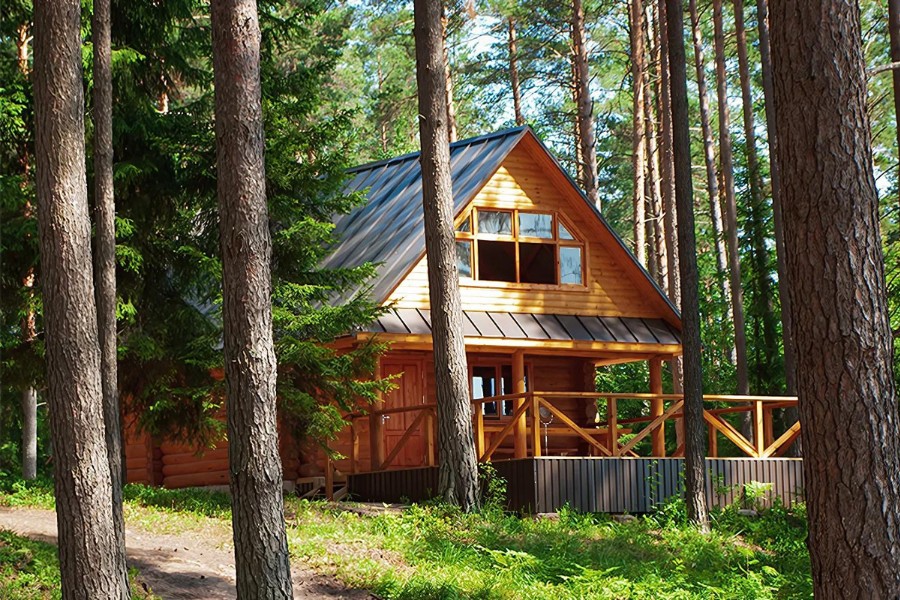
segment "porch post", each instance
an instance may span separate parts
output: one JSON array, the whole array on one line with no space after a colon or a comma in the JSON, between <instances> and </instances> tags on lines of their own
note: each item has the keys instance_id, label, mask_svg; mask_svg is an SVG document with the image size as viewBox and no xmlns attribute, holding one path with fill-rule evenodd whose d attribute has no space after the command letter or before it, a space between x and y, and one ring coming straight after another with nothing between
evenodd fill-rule
<instances>
[{"instance_id":1,"label":"porch post","mask_svg":"<svg viewBox=\"0 0 900 600\"><path fill-rule=\"evenodd\" d=\"M376 471L381 470L385 459L384 429L383 424L383 416L375 413L384 409L384 400L381 392L378 392L377 399L373 405L369 417L369 432L370 444L371 470ZM381 360L379 359L375 367L375 378L381 378L382 374L381 367Z\"/></svg>"},{"instance_id":2,"label":"porch post","mask_svg":"<svg viewBox=\"0 0 900 600\"><path fill-rule=\"evenodd\" d=\"M662 359L658 358L654 358L649 361L649 379L650 393L657 396L651 400L651 417L656 418L664 413L664 404L663 399L659 396L663 393L662 382ZM652 453L656 457L665 457L665 424L663 423L660 427L651 433Z\"/></svg>"},{"instance_id":3,"label":"porch post","mask_svg":"<svg viewBox=\"0 0 900 600\"><path fill-rule=\"evenodd\" d=\"M526 390L524 358L524 350L517 350L513 353L512 364L513 394L524 394ZM518 418L514 430L514 454L515 458L525 458L527 455L527 428L525 415L523 412ZM514 401L514 407L517 411L525 401L525 398L519 398Z\"/></svg>"}]
</instances>

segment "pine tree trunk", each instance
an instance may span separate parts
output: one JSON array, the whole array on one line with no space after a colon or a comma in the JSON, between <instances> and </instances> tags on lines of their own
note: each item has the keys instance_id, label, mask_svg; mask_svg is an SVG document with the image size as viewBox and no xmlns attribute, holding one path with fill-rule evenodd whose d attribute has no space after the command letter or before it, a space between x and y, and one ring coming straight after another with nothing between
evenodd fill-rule
<instances>
[{"instance_id":1,"label":"pine tree trunk","mask_svg":"<svg viewBox=\"0 0 900 600\"><path fill-rule=\"evenodd\" d=\"M800 418L804 432L803 463L813 583L815 598L900 598L900 436L900 424L892 368L892 341L887 305L878 200L876 192L858 4L828 0L817 3L776 3L771 16L778 140L777 161L781 169L787 262L796 348Z\"/></svg>"},{"instance_id":2,"label":"pine tree trunk","mask_svg":"<svg viewBox=\"0 0 900 600\"><path fill-rule=\"evenodd\" d=\"M439 497L468 511L477 509L477 467L472 426L467 365L463 334L461 302L453 223L453 205L445 88L443 84L442 39L440 35L441 3L430 0L414 0L415 24L416 68L419 101L423 203L435 366L439 454Z\"/></svg>"},{"instance_id":3,"label":"pine tree trunk","mask_svg":"<svg viewBox=\"0 0 900 600\"><path fill-rule=\"evenodd\" d=\"M741 395L749 395L749 381L747 364L746 329L743 305L743 298L740 257L737 233L737 212L735 196L733 161L725 68L724 31L722 13L722 0L713 0L715 39L715 52L721 171L723 180L722 196L724 201L725 233L727 242L729 265L729 273L734 331L734 343L736 359L736 394ZM747 417L745 423L749 424L749 413L742 413Z\"/></svg>"},{"instance_id":4,"label":"pine tree trunk","mask_svg":"<svg viewBox=\"0 0 900 600\"><path fill-rule=\"evenodd\" d=\"M663 221L667 250L668 294L675 306L681 306L681 287L679 249L677 227L677 209L675 199L675 189L671 93L671 71L669 65L668 34L666 7L666 0L658 0L657 35L660 58L659 76L660 84L659 102L660 124L660 145L661 179L664 217ZM673 383L673 392L677 394L683 392L683 357L676 357L669 362ZM680 445L683 437L683 424L681 420L676 420L676 436Z\"/></svg>"},{"instance_id":5,"label":"pine tree trunk","mask_svg":"<svg viewBox=\"0 0 900 600\"><path fill-rule=\"evenodd\" d=\"M633 186L633 232L635 256L642 265L647 266L646 246L645 183L645 164L647 160L645 110L646 77L644 63L643 22L643 12L641 0L631 0L629 5L631 66L633 95L632 152Z\"/></svg>"},{"instance_id":6,"label":"pine tree trunk","mask_svg":"<svg viewBox=\"0 0 900 600\"><path fill-rule=\"evenodd\" d=\"M726 274L728 273L726 248L723 233L723 226L718 183L715 160L715 144L710 119L710 109L702 37L696 0L689 0L689 6L697 81L701 126L704 144L704 160L706 169L707 191L715 246L717 271L716 277L726 308L726 318L733 322L733 311L731 303L731 293Z\"/></svg>"},{"instance_id":7,"label":"pine tree trunk","mask_svg":"<svg viewBox=\"0 0 900 600\"><path fill-rule=\"evenodd\" d=\"M581 124L577 108L580 84L578 71L575 64L574 55L570 55L572 78L572 85L571 89L572 101L576 108L572 115L573 119L574 154L575 160L576 180L583 190L586 186L585 179L585 170L583 154L582 150L583 146Z\"/></svg>"},{"instance_id":8,"label":"pine tree trunk","mask_svg":"<svg viewBox=\"0 0 900 600\"><path fill-rule=\"evenodd\" d=\"M684 357L684 392L685 494L688 518L703 532L709 532L709 518L705 492L705 458L706 430L703 414L700 323L699 306L699 281L697 264L691 167L691 158L683 16L680 0L666 0L666 13L671 90L674 165L678 222L679 262L682 290L681 303Z\"/></svg>"},{"instance_id":9,"label":"pine tree trunk","mask_svg":"<svg viewBox=\"0 0 900 600\"><path fill-rule=\"evenodd\" d=\"M770 179L772 198L773 225L776 248L776 261L778 277L778 291L781 308L782 338L784 369L787 395L797 395L796 354L791 316L792 310L789 291L790 288L787 269L782 212L782 198L780 168L776 159L777 148L776 113L768 21L768 9L766 0L757 0L757 17L759 36L759 47L765 106L766 124L770 162ZM799 414L796 407L791 407L784 410L784 421L789 424L797 421ZM797 457L802 455L802 435L789 450L788 455Z\"/></svg>"},{"instance_id":10,"label":"pine tree trunk","mask_svg":"<svg viewBox=\"0 0 900 600\"><path fill-rule=\"evenodd\" d=\"M449 32L448 27L449 22L445 14L441 19L442 42L445 77L447 115L449 142L455 142L458 138L456 112L454 97L454 89L450 64L448 41Z\"/></svg>"},{"instance_id":11,"label":"pine tree trunk","mask_svg":"<svg viewBox=\"0 0 900 600\"><path fill-rule=\"evenodd\" d=\"M54 474L62 596L71 599L127 598L129 592L121 578L117 557L117 542L112 512L111 482L103 425L102 389L95 300L91 263L90 230L85 168L80 4L77 0L37 1L34 6L35 57L33 78L35 98L36 190L38 199L48 394Z\"/></svg>"},{"instance_id":12,"label":"pine tree trunk","mask_svg":"<svg viewBox=\"0 0 900 600\"><path fill-rule=\"evenodd\" d=\"M772 200L773 224L775 238L779 296L781 308L783 351L786 387L788 395L796 395L796 362L791 315L792 311L789 290L789 277L786 266L782 210L782 191L779 162L773 158L777 156L776 110L774 95L774 85L768 23L768 9L766 0L757 0L757 16L759 36L759 46L770 162L770 173ZM796 409L785 411L789 423L797 419ZM793 445L795 450L799 450L799 441Z\"/></svg>"},{"instance_id":13,"label":"pine tree trunk","mask_svg":"<svg viewBox=\"0 0 900 600\"><path fill-rule=\"evenodd\" d=\"M271 301L271 244L265 191L264 140L260 80L260 35L255 0L214 0L211 5L215 94L217 182L223 274L224 352L233 528L238 598L292 598L292 588L283 510L282 467L279 454L276 407L276 360L273 344Z\"/></svg>"},{"instance_id":14,"label":"pine tree trunk","mask_svg":"<svg viewBox=\"0 0 900 600\"><path fill-rule=\"evenodd\" d=\"M128 587L128 575L125 558L125 538L122 489L124 482L124 452L117 382L116 276L115 269L115 214L113 176L112 105L110 0L94 0L92 21L93 55L93 152L96 218L95 295L97 304L105 433L112 488L112 510L117 541L116 561L124 588Z\"/></svg>"},{"instance_id":15,"label":"pine tree trunk","mask_svg":"<svg viewBox=\"0 0 900 600\"><path fill-rule=\"evenodd\" d=\"M508 29L508 46L509 64L510 80L513 98L515 121L516 125L520 126L526 123L522 110L521 93L518 68L517 33L516 24L516 19L512 17L508 17L507 21Z\"/></svg>"},{"instance_id":16,"label":"pine tree trunk","mask_svg":"<svg viewBox=\"0 0 900 600\"><path fill-rule=\"evenodd\" d=\"M22 423L22 477L26 480L32 480L36 478L37 472L37 392L34 388L29 386L22 391L21 399Z\"/></svg>"},{"instance_id":17,"label":"pine tree trunk","mask_svg":"<svg viewBox=\"0 0 900 600\"><path fill-rule=\"evenodd\" d=\"M662 186L660 180L660 153L657 134L659 125L656 113L654 91L651 87L650 78L654 80L656 96L659 96L659 77L648 69L644 78L644 114L647 156L647 211L649 215L647 233L650 243L654 277L662 290L668 292L668 261L665 235L663 229L663 211ZM650 63L658 67L660 62L659 47L648 35L648 27L646 15L642 15L641 24L642 28L641 37L649 41Z\"/></svg>"},{"instance_id":18,"label":"pine tree trunk","mask_svg":"<svg viewBox=\"0 0 900 600\"><path fill-rule=\"evenodd\" d=\"M585 192L589 200L600 210L601 206L597 180L598 174L593 117L593 105L590 93L590 80L588 64L588 55L585 40L585 18L582 0L573 0L572 21L571 25L572 29L573 63L577 77L576 98L578 127L580 134L580 150L583 163L583 183Z\"/></svg>"},{"instance_id":19,"label":"pine tree trunk","mask_svg":"<svg viewBox=\"0 0 900 600\"><path fill-rule=\"evenodd\" d=\"M22 413L22 477L26 480L34 480L37 474L37 390L30 385L21 390L20 406ZM23 76L29 77L29 24L25 23L18 27L16 44L18 69ZM29 305L21 322L22 342L31 347L37 338L35 310ZM22 148L19 160L22 170L21 187L25 190L31 177L29 154L27 146ZM29 302L34 298L35 268L31 265L22 280ZM25 220L34 218L33 204L27 199L22 213Z\"/></svg>"},{"instance_id":20,"label":"pine tree trunk","mask_svg":"<svg viewBox=\"0 0 900 600\"><path fill-rule=\"evenodd\" d=\"M890 58L892 62L900 62L900 0L888 0L888 24L890 51ZM892 69L892 83L894 99L895 121L897 125L896 130L898 149L900 149L900 69L895 69Z\"/></svg>"}]
</instances>

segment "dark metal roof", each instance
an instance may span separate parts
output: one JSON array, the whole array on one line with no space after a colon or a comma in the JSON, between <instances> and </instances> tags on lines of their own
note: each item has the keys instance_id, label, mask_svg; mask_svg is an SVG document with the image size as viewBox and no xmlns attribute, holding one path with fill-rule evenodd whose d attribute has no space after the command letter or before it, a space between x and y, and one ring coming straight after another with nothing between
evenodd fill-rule
<instances>
[{"instance_id":1,"label":"dark metal roof","mask_svg":"<svg viewBox=\"0 0 900 600\"><path fill-rule=\"evenodd\" d=\"M589 341L652 344L681 344L680 333L660 319L607 317L475 311L463 311L465 336L492 338L521 339L534 339L560 341ZM415 334L431 334L430 310L400 308L389 310L367 328L374 333Z\"/></svg>"},{"instance_id":2,"label":"dark metal roof","mask_svg":"<svg viewBox=\"0 0 900 600\"><path fill-rule=\"evenodd\" d=\"M351 268L368 262L378 264L378 274L371 284L373 300L381 304L425 250L421 172L418 152L357 167L349 171L352 178L347 185L347 191L367 191L368 203L335 220L336 234L340 241L335 250L322 264L327 268ZM451 173L455 213L459 212L487 182L529 128L520 127L450 144Z\"/></svg>"}]
</instances>

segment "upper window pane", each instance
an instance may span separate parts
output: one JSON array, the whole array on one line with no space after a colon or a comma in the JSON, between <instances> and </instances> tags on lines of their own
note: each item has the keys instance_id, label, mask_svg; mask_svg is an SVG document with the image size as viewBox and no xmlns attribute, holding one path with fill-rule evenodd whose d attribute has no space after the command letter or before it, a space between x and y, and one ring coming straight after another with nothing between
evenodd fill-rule
<instances>
[{"instance_id":1,"label":"upper window pane","mask_svg":"<svg viewBox=\"0 0 900 600\"><path fill-rule=\"evenodd\" d=\"M527 213L523 212L519 214L519 236L549 239L553 239L552 224L552 215L548 214L532 213Z\"/></svg>"},{"instance_id":2,"label":"upper window pane","mask_svg":"<svg viewBox=\"0 0 900 600\"><path fill-rule=\"evenodd\" d=\"M583 283L582 266L582 248L578 247L560 246L560 282L564 284L575 284L580 285Z\"/></svg>"},{"instance_id":3,"label":"upper window pane","mask_svg":"<svg viewBox=\"0 0 900 600\"><path fill-rule=\"evenodd\" d=\"M574 240L574 237L566 228L560 221L558 224L559 239L566 240Z\"/></svg>"},{"instance_id":4,"label":"upper window pane","mask_svg":"<svg viewBox=\"0 0 900 600\"><path fill-rule=\"evenodd\" d=\"M512 213L500 211L478 211L478 234L512 235Z\"/></svg>"},{"instance_id":5,"label":"upper window pane","mask_svg":"<svg viewBox=\"0 0 900 600\"><path fill-rule=\"evenodd\" d=\"M465 218L465 219L456 229L457 232L467 233L471 232L471 214Z\"/></svg>"},{"instance_id":6,"label":"upper window pane","mask_svg":"<svg viewBox=\"0 0 900 600\"><path fill-rule=\"evenodd\" d=\"M471 251L472 241L458 241L456 242L457 262L460 277L470 278L473 276L472 269Z\"/></svg>"}]
</instances>

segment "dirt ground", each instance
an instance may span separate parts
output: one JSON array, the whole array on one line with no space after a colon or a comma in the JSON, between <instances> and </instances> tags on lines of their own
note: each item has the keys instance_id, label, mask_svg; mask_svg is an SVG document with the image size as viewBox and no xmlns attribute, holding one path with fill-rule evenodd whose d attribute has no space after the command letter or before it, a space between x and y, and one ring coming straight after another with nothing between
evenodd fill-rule
<instances>
[{"instance_id":1,"label":"dirt ground","mask_svg":"<svg viewBox=\"0 0 900 600\"><path fill-rule=\"evenodd\" d=\"M201 533L188 531L177 534L156 534L126 526L126 544L128 565L139 569L141 582L164 600L229 600L235 598L235 572L230 529L224 525L221 531L205 530ZM292 571L295 598L315 600L367 600L377 598L366 591L349 589L333 578L317 574L293 564ZM55 512L45 510L0 507L0 528L32 539L55 544L57 533Z\"/></svg>"}]
</instances>

